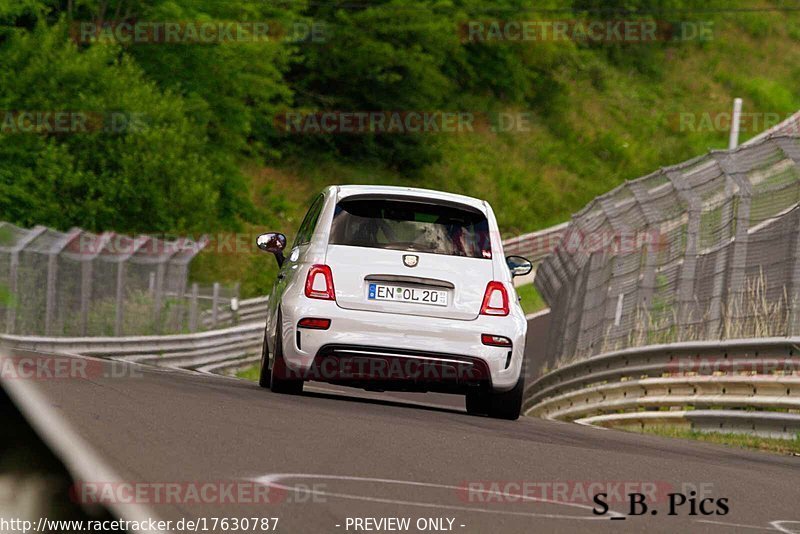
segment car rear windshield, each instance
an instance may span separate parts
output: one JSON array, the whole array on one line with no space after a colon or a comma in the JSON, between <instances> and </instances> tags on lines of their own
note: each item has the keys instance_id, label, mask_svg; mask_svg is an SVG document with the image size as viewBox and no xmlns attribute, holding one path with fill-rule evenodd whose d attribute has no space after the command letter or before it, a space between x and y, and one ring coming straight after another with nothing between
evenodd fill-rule
<instances>
[{"instance_id":1,"label":"car rear windshield","mask_svg":"<svg viewBox=\"0 0 800 534\"><path fill-rule=\"evenodd\" d=\"M430 253L477 258L491 258L491 250L488 221L481 212L467 208L416 201L359 198L341 200L336 207L330 234L330 244Z\"/></svg>"}]
</instances>

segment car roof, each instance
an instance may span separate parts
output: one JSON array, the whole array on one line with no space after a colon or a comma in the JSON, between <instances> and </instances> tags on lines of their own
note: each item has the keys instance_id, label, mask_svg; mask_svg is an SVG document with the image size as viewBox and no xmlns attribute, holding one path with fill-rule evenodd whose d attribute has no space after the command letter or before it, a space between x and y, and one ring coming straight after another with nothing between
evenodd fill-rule
<instances>
[{"instance_id":1,"label":"car roof","mask_svg":"<svg viewBox=\"0 0 800 534\"><path fill-rule=\"evenodd\" d=\"M485 204L483 200L469 196L452 193L421 188L394 186L370 185L342 185L335 186L338 190L338 198L340 199L356 195L373 195L402 196L434 200L439 200L463 204L485 212Z\"/></svg>"}]
</instances>

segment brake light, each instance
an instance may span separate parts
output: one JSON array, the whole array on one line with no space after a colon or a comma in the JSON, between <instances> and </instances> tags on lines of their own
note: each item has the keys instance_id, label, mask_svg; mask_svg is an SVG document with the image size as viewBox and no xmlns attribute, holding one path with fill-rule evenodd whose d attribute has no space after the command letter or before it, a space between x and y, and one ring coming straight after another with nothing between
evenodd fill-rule
<instances>
[{"instance_id":1,"label":"brake light","mask_svg":"<svg viewBox=\"0 0 800 534\"><path fill-rule=\"evenodd\" d=\"M301 328L313 329L326 330L330 327L331 321L330 319L318 318L302 318L298 323L298 327Z\"/></svg>"},{"instance_id":2,"label":"brake light","mask_svg":"<svg viewBox=\"0 0 800 534\"><path fill-rule=\"evenodd\" d=\"M488 334L481 334L481 340L484 345L502 347L511 347L512 344L510 339L506 338L506 337Z\"/></svg>"},{"instance_id":3,"label":"brake light","mask_svg":"<svg viewBox=\"0 0 800 534\"><path fill-rule=\"evenodd\" d=\"M480 312L481 315L507 316L509 313L509 303L508 294L505 287L501 282L495 281L490 281L487 285Z\"/></svg>"},{"instance_id":4,"label":"brake light","mask_svg":"<svg viewBox=\"0 0 800 534\"><path fill-rule=\"evenodd\" d=\"M332 276L332 272L329 266L317 264L311 267L308 272L305 287L305 296L309 298L328 300L335 300L335 294Z\"/></svg>"}]
</instances>

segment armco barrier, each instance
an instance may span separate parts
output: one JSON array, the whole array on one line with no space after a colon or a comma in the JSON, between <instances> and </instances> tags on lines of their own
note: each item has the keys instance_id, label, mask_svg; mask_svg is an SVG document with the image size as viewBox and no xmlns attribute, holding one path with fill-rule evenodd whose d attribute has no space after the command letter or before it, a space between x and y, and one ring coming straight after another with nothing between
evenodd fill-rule
<instances>
[{"instance_id":1,"label":"armco barrier","mask_svg":"<svg viewBox=\"0 0 800 534\"><path fill-rule=\"evenodd\" d=\"M259 361L264 329L264 322L252 322L227 328L191 334L155 336L105 337L81 338L49 338L33 336L0 335L0 343L13 348L48 352L78 354L125 360L140 363L209 372L222 373L249 366Z\"/></svg>"},{"instance_id":2,"label":"armco barrier","mask_svg":"<svg viewBox=\"0 0 800 534\"><path fill-rule=\"evenodd\" d=\"M520 255L525 257L535 264L539 262L553 251L570 223L566 222L554 226L537 231L506 239L503 242L504 251L506 255Z\"/></svg>"},{"instance_id":3,"label":"armco barrier","mask_svg":"<svg viewBox=\"0 0 800 534\"><path fill-rule=\"evenodd\" d=\"M218 314L216 328L255 321L264 321L267 314L267 309L268 297L259 297L240 301L237 310L233 311L229 304L223 307ZM212 314L209 312L204 312L201 316L201 321L204 328L210 328L214 327Z\"/></svg>"},{"instance_id":4,"label":"armco barrier","mask_svg":"<svg viewBox=\"0 0 800 534\"><path fill-rule=\"evenodd\" d=\"M748 433L774 437L792 438L800 432L800 338L765 338L757 339L678 343L633 348L606 353L563 366L534 380L526 390L526 414L551 419L603 426L642 425L657 423L678 423L702 431Z\"/></svg>"}]
</instances>

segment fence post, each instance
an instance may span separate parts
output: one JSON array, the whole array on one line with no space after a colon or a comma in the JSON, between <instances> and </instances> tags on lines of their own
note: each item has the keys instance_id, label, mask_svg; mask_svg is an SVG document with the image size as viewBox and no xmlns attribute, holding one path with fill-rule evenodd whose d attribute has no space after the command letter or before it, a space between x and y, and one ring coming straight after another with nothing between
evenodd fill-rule
<instances>
[{"instance_id":1,"label":"fence post","mask_svg":"<svg viewBox=\"0 0 800 534\"><path fill-rule=\"evenodd\" d=\"M715 157L723 170L738 187L738 194L733 198L736 198L735 229L728 258L727 303L727 314L730 315L737 298L743 298L746 282L746 261L749 236L750 210L752 191L752 186L742 172L736 170L738 166L731 160L737 156L733 153ZM742 318L737 315L734 320L739 322Z\"/></svg>"},{"instance_id":2,"label":"fence post","mask_svg":"<svg viewBox=\"0 0 800 534\"><path fill-rule=\"evenodd\" d=\"M80 321L80 331L82 336L87 336L89 305L92 289L92 281L93 261L84 261L81 265L81 289L80 312L81 316Z\"/></svg>"},{"instance_id":3,"label":"fence post","mask_svg":"<svg viewBox=\"0 0 800 534\"><path fill-rule=\"evenodd\" d=\"M678 339L686 340L696 309L692 304L692 299L694 292L698 250L697 251L702 211L700 203L689 185L681 173L675 170L664 170L665 174L672 184L680 199L686 203L687 209L686 241L683 253L683 262L680 268L677 284L677 298L678 306L677 315L679 319L678 332Z\"/></svg>"},{"instance_id":4,"label":"fence post","mask_svg":"<svg viewBox=\"0 0 800 534\"><path fill-rule=\"evenodd\" d=\"M548 354L548 358L556 359L563 356L570 357L582 349L578 344L580 331L570 330L570 319L575 313L582 314L584 309L585 294L577 294L572 285L567 285L568 281L573 279L581 270L570 251L574 237L580 240L582 228L570 234L565 234L552 254L552 258L559 262L559 270L551 269L551 273L559 279L560 285L555 297L560 300L564 298L567 305L563 307L563 313L551 316L551 335L553 351ZM573 215L573 224L577 226L577 220ZM578 247L583 246L580 241Z\"/></svg>"},{"instance_id":5,"label":"fence post","mask_svg":"<svg viewBox=\"0 0 800 534\"><path fill-rule=\"evenodd\" d=\"M796 208L791 216L794 220L793 225L794 232L790 234L792 250L790 254L791 275L788 277L787 304L789 311L789 315L787 319L787 335L798 335L800 331L800 234L797 230L800 226L800 216ZM782 138L777 138L772 140L793 163L795 172L800 171L800 152L794 139Z\"/></svg>"},{"instance_id":6,"label":"fence post","mask_svg":"<svg viewBox=\"0 0 800 534\"><path fill-rule=\"evenodd\" d=\"M600 336L606 348L612 343L619 341L625 334L625 324L615 325L616 309L620 294L624 295L623 302L630 291L629 284L625 279L625 266L628 261L627 255L620 249L615 254L613 250L603 252L613 256L609 264L611 273L608 281L607 292L604 297L603 305L602 328ZM614 189L611 194L598 198L600 206L614 238L621 240L627 229L622 223L621 211L616 198L612 195L621 189ZM641 258L638 262L640 266L637 270L637 279L641 266ZM584 314L589 303L588 301L585 305ZM626 345L627 341L623 340L622 345ZM640 253L635 254L640 258Z\"/></svg>"},{"instance_id":7,"label":"fence post","mask_svg":"<svg viewBox=\"0 0 800 534\"><path fill-rule=\"evenodd\" d=\"M191 287L190 309L189 312L189 329L191 333L197 331L198 323L198 301L199 291L197 283L193 283Z\"/></svg>"},{"instance_id":8,"label":"fence post","mask_svg":"<svg viewBox=\"0 0 800 534\"><path fill-rule=\"evenodd\" d=\"M218 321L219 294L220 286L219 282L214 282L213 286L212 303L212 328L216 328Z\"/></svg>"},{"instance_id":9,"label":"fence post","mask_svg":"<svg viewBox=\"0 0 800 534\"><path fill-rule=\"evenodd\" d=\"M116 302L114 335L118 337L122 334L123 313L124 301L124 288L125 262L120 260L117 264L116 297Z\"/></svg>"},{"instance_id":10,"label":"fence post","mask_svg":"<svg viewBox=\"0 0 800 534\"><path fill-rule=\"evenodd\" d=\"M19 252L15 250L10 256L9 283L9 293L11 300L7 310L6 321L6 334L13 334L15 329L16 309L17 305L16 296L18 289L18 283Z\"/></svg>"},{"instance_id":11,"label":"fence post","mask_svg":"<svg viewBox=\"0 0 800 534\"><path fill-rule=\"evenodd\" d=\"M792 267L791 274L788 281L789 290L787 292L787 304L789 311L787 319L787 330L786 335L790 336L797 335L800 330L800 298L800 232L795 231L792 237L792 250L789 257L791 262ZM790 216L794 219L795 229L800 225L800 213L796 212Z\"/></svg>"},{"instance_id":12,"label":"fence post","mask_svg":"<svg viewBox=\"0 0 800 534\"><path fill-rule=\"evenodd\" d=\"M657 252L655 244L649 239L653 236L649 232L653 229L660 229L659 221L649 201L650 194L642 182L630 182L628 185L645 219L648 236L646 247L642 248L640 254L645 254L645 260L641 275L641 280L637 283L636 298L636 303L634 307L634 314L639 307L646 310L651 308L656 280L656 266ZM646 320L642 325L644 330L643 334L647 334L648 326ZM618 313L621 317L622 304L618 304ZM637 246L640 235L635 235ZM619 320L615 320L617 326L619 326Z\"/></svg>"},{"instance_id":13,"label":"fence post","mask_svg":"<svg viewBox=\"0 0 800 534\"><path fill-rule=\"evenodd\" d=\"M730 235L726 236L721 234L715 246L717 247L713 275L712 290L708 316L706 335L706 339L718 339L724 337L723 306L727 292L726 281L729 285L731 281L728 275L732 253L736 243L730 239L735 236ZM721 228L730 228L734 220L734 212L733 207L737 197L735 187L736 183L729 173L729 166L725 156L720 157L716 154L711 154L724 178L725 182L724 190L726 202L719 208L721 212L719 226Z\"/></svg>"},{"instance_id":14,"label":"fence post","mask_svg":"<svg viewBox=\"0 0 800 534\"><path fill-rule=\"evenodd\" d=\"M9 293L14 300L8 310L6 321L6 333L13 334L16 328L16 321L17 309L19 305L19 299L17 299L19 275L20 254L28 244L47 230L45 226L37 226L32 229L21 239L16 244L11 253L10 268Z\"/></svg>"},{"instance_id":15,"label":"fence post","mask_svg":"<svg viewBox=\"0 0 800 534\"><path fill-rule=\"evenodd\" d=\"M54 321L56 290L57 253L49 252L48 257L46 296L45 323L45 335L51 335Z\"/></svg>"},{"instance_id":16,"label":"fence post","mask_svg":"<svg viewBox=\"0 0 800 534\"><path fill-rule=\"evenodd\" d=\"M154 298L153 319L155 334L160 334L162 331L161 314L163 305L164 287L165 266L163 262L158 262L156 273L151 272L150 274L153 285Z\"/></svg>"},{"instance_id":17,"label":"fence post","mask_svg":"<svg viewBox=\"0 0 800 534\"><path fill-rule=\"evenodd\" d=\"M728 149L732 150L738 146L739 133L740 129L740 120L742 105L742 98L734 98L733 111L729 141Z\"/></svg>"}]
</instances>

